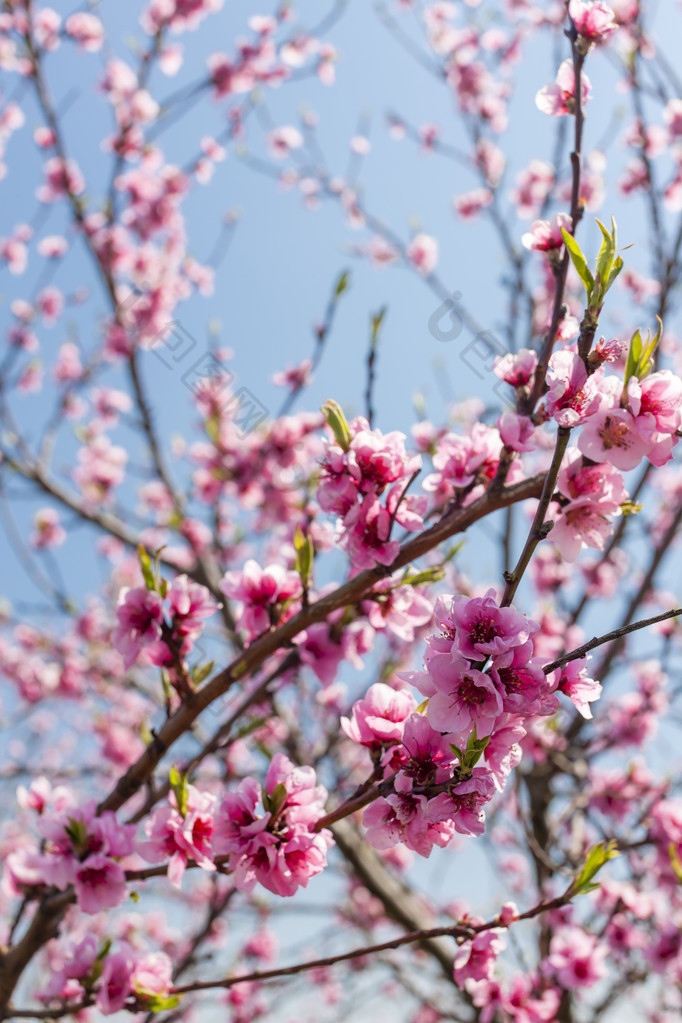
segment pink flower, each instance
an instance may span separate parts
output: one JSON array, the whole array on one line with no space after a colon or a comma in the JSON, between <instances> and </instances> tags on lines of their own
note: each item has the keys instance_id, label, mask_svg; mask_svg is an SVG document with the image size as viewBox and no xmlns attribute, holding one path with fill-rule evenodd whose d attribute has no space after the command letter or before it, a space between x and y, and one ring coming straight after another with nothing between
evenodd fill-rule
<instances>
[{"instance_id":1,"label":"pink flower","mask_svg":"<svg viewBox=\"0 0 682 1023\"><path fill-rule=\"evenodd\" d=\"M50 235L43 238L37 243L37 250L40 255L50 259L62 257L68 249L68 242L64 237L57 235Z\"/></svg>"},{"instance_id":2,"label":"pink flower","mask_svg":"<svg viewBox=\"0 0 682 1023\"><path fill-rule=\"evenodd\" d=\"M574 427L587 417L593 415L597 410L600 399L598 384L598 372L589 377L584 365L577 353L566 351L554 352L549 362L547 381L549 388L546 400L547 410L561 427Z\"/></svg>"},{"instance_id":3,"label":"pink flower","mask_svg":"<svg viewBox=\"0 0 682 1023\"><path fill-rule=\"evenodd\" d=\"M561 668L561 674L558 689L567 695L581 715L586 719L591 719L593 715L589 704L600 698L602 689L601 683L588 677L586 673L586 662L585 657L571 661Z\"/></svg>"},{"instance_id":4,"label":"pink flower","mask_svg":"<svg viewBox=\"0 0 682 1023\"><path fill-rule=\"evenodd\" d=\"M85 190L85 181L75 161L69 160L65 163L58 155L49 159L44 166L46 182L36 190L36 196L41 202L50 203L64 195L79 195Z\"/></svg>"},{"instance_id":5,"label":"pink flower","mask_svg":"<svg viewBox=\"0 0 682 1023\"><path fill-rule=\"evenodd\" d=\"M428 802L428 819L434 821L452 820L455 829L462 834L480 836L485 831L485 812L483 808L492 798L495 792L494 780L487 768L475 767L471 779L459 783L448 791L441 793Z\"/></svg>"},{"instance_id":6,"label":"pink flower","mask_svg":"<svg viewBox=\"0 0 682 1023\"><path fill-rule=\"evenodd\" d=\"M552 937L550 944L550 954L546 962L555 972L558 980L566 990L592 986L607 975L605 960L610 953L607 944L599 944L598 939L579 927L566 927Z\"/></svg>"},{"instance_id":7,"label":"pink flower","mask_svg":"<svg viewBox=\"0 0 682 1023\"><path fill-rule=\"evenodd\" d=\"M103 962L99 988L97 993L96 1002L97 1007L103 1015L110 1015L119 1011L124 1007L126 999L132 993L131 980L134 967L134 955L129 946L125 945L121 951L106 956Z\"/></svg>"},{"instance_id":8,"label":"pink flower","mask_svg":"<svg viewBox=\"0 0 682 1023\"><path fill-rule=\"evenodd\" d=\"M628 498L621 474L608 463L594 465L584 465L580 452L575 449L569 449L559 474L557 485L560 492L567 499L567 503L560 505L552 513L554 524L549 536L558 546L564 558L570 561L575 560L584 546L603 551L607 537L614 531L609 517L620 513L620 506Z\"/></svg>"},{"instance_id":9,"label":"pink flower","mask_svg":"<svg viewBox=\"0 0 682 1023\"><path fill-rule=\"evenodd\" d=\"M160 640L163 620L163 602L158 593L139 587L134 589L123 588L119 596L119 603L116 613L118 623L112 634L112 641L116 649L123 655L125 668L130 668L136 661L144 648Z\"/></svg>"},{"instance_id":10,"label":"pink flower","mask_svg":"<svg viewBox=\"0 0 682 1023\"><path fill-rule=\"evenodd\" d=\"M166 597L169 605L169 610L174 636L181 638L186 642L195 640L201 633L204 627L203 619L212 616L221 606L213 598L212 594L206 587L191 580L185 575L179 575L173 581L167 591Z\"/></svg>"},{"instance_id":11,"label":"pink flower","mask_svg":"<svg viewBox=\"0 0 682 1023\"><path fill-rule=\"evenodd\" d=\"M540 111L551 116L561 116L575 113L575 77L572 59L567 59L560 65L555 82L548 85L539 90L536 96L536 105ZM583 70L581 77L581 106L584 106L591 92L590 82Z\"/></svg>"},{"instance_id":12,"label":"pink flower","mask_svg":"<svg viewBox=\"0 0 682 1023\"><path fill-rule=\"evenodd\" d=\"M228 854L235 885L241 891L251 891L257 881L276 895L292 896L300 886L307 887L310 878L323 870L326 865L326 852L333 843L332 835L326 828L316 833L313 828L323 811L327 795L325 788L316 784L316 776L313 768L296 768L282 753L274 756L267 774L262 800L264 814L256 812L262 791L256 779L246 777L235 792L228 792L223 799L218 817L214 842L214 851Z\"/></svg>"},{"instance_id":13,"label":"pink flower","mask_svg":"<svg viewBox=\"0 0 682 1023\"><path fill-rule=\"evenodd\" d=\"M497 718L503 711L502 699L490 676L470 667L469 662L455 653L450 664L440 661L431 665L430 670L436 692L430 697L427 712L428 721L435 729L452 734L453 740L460 746L475 729L479 738L491 734Z\"/></svg>"},{"instance_id":14,"label":"pink flower","mask_svg":"<svg viewBox=\"0 0 682 1023\"><path fill-rule=\"evenodd\" d=\"M455 197L453 201L454 211L465 220L474 218L483 208L490 206L493 200L493 193L489 188L481 187L464 194Z\"/></svg>"},{"instance_id":15,"label":"pink flower","mask_svg":"<svg viewBox=\"0 0 682 1023\"><path fill-rule=\"evenodd\" d=\"M285 387L293 392L297 391L312 382L312 359L305 359L298 366L290 367L283 371L277 372L272 375L272 380L275 385Z\"/></svg>"},{"instance_id":16,"label":"pink flower","mask_svg":"<svg viewBox=\"0 0 682 1023\"><path fill-rule=\"evenodd\" d=\"M437 264L439 247L436 239L423 233L417 233L406 248L406 253L409 260L420 272L426 276L432 273Z\"/></svg>"},{"instance_id":17,"label":"pink flower","mask_svg":"<svg viewBox=\"0 0 682 1023\"><path fill-rule=\"evenodd\" d=\"M383 580L375 587L368 599L362 602L362 608L374 630L381 631L387 629L399 638L409 642L414 641L416 629L428 623L432 616L432 607L428 599L420 594L414 586L395 586L391 580Z\"/></svg>"},{"instance_id":18,"label":"pink flower","mask_svg":"<svg viewBox=\"0 0 682 1023\"><path fill-rule=\"evenodd\" d=\"M74 883L79 906L85 913L92 914L118 906L124 899L127 891L124 871L118 863L102 854L96 854L86 858L78 867Z\"/></svg>"},{"instance_id":19,"label":"pink flower","mask_svg":"<svg viewBox=\"0 0 682 1023\"><path fill-rule=\"evenodd\" d=\"M284 159L293 150L301 148L304 142L303 136L299 130L292 126L285 126L272 130L268 135L267 139L270 155L277 159Z\"/></svg>"},{"instance_id":20,"label":"pink flower","mask_svg":"<svg viewBox=\"0 0 682 1023\"><path fill-rule=\"evenodd\" d=\"M579 35L590 43L596 43L603 42L614 31L618 28L618 24L615 20L613 9L601 0L570 0L568 9L569 15L574 24Z\"/></svg>"},{"instance_id":21,"label":"pink flower","mask_svg":"<svg viewBox=\"0 0 682 1023\"><path fill-rule=\"evenodd\" d=\"M536 715L552 712L556 705L556 698L551 695L548 682L541 666L541 658L533 658L533 642L530 640L523 644L494 657L490 669L490 673L501 696L505 712L511 714Z\"/></svg>"},{"instance_id":22,"label":"pink flower","mask_svg":"<svg viewBox=\"0 0 682 1023\"><path fill-rule=\"evenodd\" d=\"M31 545L38 549L52 548L60 545L66 540L66 532L61 525L58 512L50 508L39 509L34 518L35 531L31 538Z\"/></svg>"},{"instance_id":23,"label":"pink flower","mask_svg":"<svg viewBox=\"0 0 682 1023\"><path fill-rule=\"evenodd\" d=\"M444 772L453 762L455 758L446 737L433 728L424 715L419 713L412 713L405 723L402 739L402 746L399 751L402 772L413 779L416 785L424 785L440 780Z\"/></svg>"},{"instance_id":24,"label":"pink flower","mask_svg":"<svg viewBox=\"0 0 682 1023\"><path fill-rule=\"evenodd\" d=\"M440 620L436 618L437 622L447 631L454 630L457 651L465 657L475 660L501 654L515 647L525 644L538 630L539 626L524 615L509 607L499 607L494 597L494 590L489 590L485 597L471 599L463 597L454 598L448 613L443 603Z\"/></svg>"},{"instance_id":25,"label":"pink flower","mask_svg":"<svg viewBox=\"0 0 682 1023\"><path fill-rule=\"evenodd\" d=\"M67 18L65 25L66 34L72 37L78 44L80 48L87 52L95 52L100 51L105 34L103 24L97 17L87 12L78 12Z\"/></svg>"},{"instance_id":26,"label":"pink flower","mask_svg":"<svg viewBox=\"0 0 682 1023\"><path fill-rule=\"evenodd\" d=\"M531 230L523 235L521 239L523 246L529 250L547 252L558 251L563 247L564 243L561 229L563 228L570 232L571 226L571 217L565 213L558 213L552 221L544 220L536 220L532 225Z\"/></svg>"},{"instance_id":27,"label":"pink flower","mask_svg":"<svg viewBox=\"0 0 682 1023\"><path fill-rule=\"evenodd\" d=\"M496 355L494 369L495 374L502 380L515 388L528 385L533 377L537 364L537 355L534 351L527 349L520 349L516 354L508 353L501 357Z\"/></svg>"},{"instance_id":28,"label":"pink flower","mask_svg":"<svg viewBox=\"0 0 682 1023\"><path fill-rule=\"evenodd\" d=\"M491 980L498 955L506 948L506 942L502 936L503 932L501 928L494 928L477 934L471 941L465 941L456 951L453 967L454 979L458 987L464 988L467 981Z\"/></svg>"},{"instance_id":29,"label":"pink flower","mask_svg":"<svg viewBox=\"0 0 682 1023\"><path fill-rule=\"evenodd\" d=\"M130 978L130 983L133 990L138 996L166 996L172 983L173 973L173 963L169 956L162 952L155 952L137 961Z\"/></svg>"},{"instance_id":30,"label":"pink flower","mask_svg":"<svg viewBox=\"0 0 682 1023\"><path fill-rule=\"evenodd\" d=\"M43 316L43 324L48 327L54 326L64 307L64 299L62 293L53 285L42 290L36 297L36 310Z\"/></svg>"},{"instance_id":31,"label":"pink flower","mask_svg":"<svg viewBox=\"0 0 682 1023\"><path fill-rule=\"evenodd\" d=\"M536 446L535 437L535 426L529 417L508 412L502 414L498 419L496 424L502 440L506 447L518 452L527 452L535 450Z\"/></svg>"},{"instance_id":32,"label":"pink flower","mask_svg":"<svg viewBox=\"0 0 682 1023\"><path fill-rule=\"evenodd\" d=\"M401 741L406 719L410 716L416 705L414 699L408 692L394 689L384 683L375 683L369 688L365 697L353 704L351 720L346 717L341 717L341 725L344 731L353 741L369 747L379 747L383 744Z\"/></svg>"},{"instance_id":33,"label":"pink flower","mask_svg":"<svg viewBox=\"0 0 682 1023\"><path fill-rule=\"evenodd\" d=\"M302 594L302 585L298 573L287 571L282 565L272 564L262 569L255 560L249 559L241 572L227 572L220 584L220 589L229 598L238 600L243 603L237 619L238 628L245 630L250 640L281 620L284 612L289 618L296 608L291 603ZM285 613L283 605L289 604Z\"/></svg>"},{"instance_id":34,"label":"pink flower","mask_svg":"<svg viewBox=\"0 0 682 1023\"><path fill-rule=\"evenodd\" d=\"M424 857L428 857L434 845L444 847L452 840L454 829L452 821L446 819L432 820L427 816L428 803L426 795L412 793L413 779L401 773L395 779L393 792L385 798L380 797L370 804L363 813L363 824L367 830L367 840L375 849L388 849L400 843Z\"/></svg>"},{"instance_id":35,"label":"pink flower","mask_svg":"<svg viewBox=\"0 0 682 1023\"><path fill-rule=\"evenodd\" d=\"M398 554L400 547L398 540L390 541L390 535L392 523L389 511L373 495L367 495L361 504L353 507L345 516L344 523L346 529L340 542L348 552L351 564L355 572L374 567L377 563L388 566L394 561Z\"/></svg>"},{"instance_id":36,"label":"pink flower","mask_svg":"<svg viewBox=\"0 0 682 1023\"><path fill-rule=\"evenodd\" d=\"M174 792L169 795L170 807L158 807L146 823L145 832L149 839L138 844L137 851L147 862L158 863L169 859L168 880L179 889L189 859L193 859L202 870L215 871L211 841L214 830L213 816L215 799L211 794L201 792L191 785L187 785L187 804L182 815L178 809Z\"/></svg>"},{"instance_id":37,"label":"pink flower","mask_svg":"<svg viewBox=\"0 0 682 1023\"><path fill-rule=\"evenodd\" d=\"M617 408L603 408L591 415L583 427L578 442L578 447L582 454L596 462L609 462L623 472L636 468L647 454L650 446L638 430L634 416L627 409Z\"/></svg>"}]
</instances>

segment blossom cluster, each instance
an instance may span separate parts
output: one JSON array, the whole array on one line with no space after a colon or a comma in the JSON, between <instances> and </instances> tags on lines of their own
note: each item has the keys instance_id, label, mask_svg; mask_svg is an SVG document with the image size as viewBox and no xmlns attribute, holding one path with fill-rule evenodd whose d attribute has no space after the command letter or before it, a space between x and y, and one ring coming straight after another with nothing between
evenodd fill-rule
<instances>
[{"instance_id":1,"label":"blossom cluster","mask_svg":"<svg viewBox=\"0 0 682 1023\"><path fill-rule=\"evenodd\" d=\"M78 903L83 912L91 914L118 906L127 895L125 872L121 862L134 853L135 826L119 823L111 810L97 815L94 799L80 806L75 804L69 792L59 788L52 791L46 779L39 779L30 790L28 803L38 814L37 829L42 839L40 849L25 847L7 856L5 881L18 894L38 885L51 885L62 891L73 885Z\"/></svg>"},{"instance_id":2,"label":"blossom cluster","mask_svg":"<svg viewBox=\"0 0 682 1023\"><path fill-rule=\"evenodd\" d=\"M178 575L165 590L164 595L148 587L123 588L119 595L119 604L116 612L117 624L112 635L113 645L123 656L126 669L130 667L143 655L151 663L161 667L170 667L177 671L178 660L184 661L204 627L204 619L212 615L219 607L206 587L192 581L185 575Z\"/></svg>"},{"instance_id":3,"label":"blossom cluster","mask_svg":"<svg viewBox=\"0 0 682 1023\"><path fill-rule=\"evenodd\" d=\"M390 537L394 522L408 530L419 530L423 525L423 515L426 510L426 498L408 495L406 491L410 479L421 467L421 458L417 455L409 455L405 448L405 434L395 431L383 435L379 429L371 430L366 419L358 416L349 425L349 437L345 450L338 441L329 443L322 462L317 498L322 509L338 516L337 536L339 545L347 551L354 572L373 567L377 564L390 565L398 553L399 543Z\"/></svg>"},{"instance_id":4,"label":"blossom cluster","mask_svg":"<svg viewBox=\"0 0 682 1023\"><path fill-rule=\"evenodd\" d=\"M510 607L499 606L491 590L483 597L438 597L434 614L440 632L427 638L423 672L400 672L400 678L415 685L426 699L419 709L409 692L393 689L384 683L375 683L364 698L354 704L351 717L342 719L343 730L354 741L368 748L381 765L393 791L378 796L363 813L368 840L379 849L401 843L427 857L434 845L447 845L455 833L481 835L485 825L484 805L502 788L511 770L519 762L528 719L550 715L559 707L555 691L560 688L585 714L588 701L598 698L599 686L584 676L584 661L550 677L543 672L541 658L535 656L533 638L541 626ZM466 758L473 744L480 743L473 763ZM475 766L482 752L484 764Z\"/></svg>"},{"instance_id":5,"label":"blossom cluster","mask_svg":"<svg viewBox=\"0 0 682 1023\"><path fill-rule=\"evenodd\" d=\"M64 950L54 967L49 981L37 994L43 1003L62 1002L77 1004L87 997L94 997L94 1004L102 1015L112 1015L127 1007L132 1008L131 999L141 1010L172 1004L167 998L171 984L173 964L169 956L163 952L142 953L126 941L120 941L113 951L108 941L100 945L94 934L87 934L82 940Z\"/></svg>"},{"instance_id":6,"label":"blossom cluster","mask_svg":"<svg viewBox=\"0 0 682 1023\"><path fill-rule=\"evenodd\" d=\"M235 887L249 893L257 882L277 895L290 896L326 867L326 853L333 843L329 829L316 830L315 825L323 812L327 794L323 786L317 784L315 772L311 767L296 767L284 754L278 753L272 759L263 786L253 777L243 778L236 791L225 793L219 807L215 796L186 785L180 805L175 791L170 793L170 806L157 808L144 826L148 839L138 844L137 850L144 859L153 863L169 861L168 878L178 888L189 860L204 870L215 871L215 856L223 857L227 869L233 872Z\"/></svg>"}]
</instances>

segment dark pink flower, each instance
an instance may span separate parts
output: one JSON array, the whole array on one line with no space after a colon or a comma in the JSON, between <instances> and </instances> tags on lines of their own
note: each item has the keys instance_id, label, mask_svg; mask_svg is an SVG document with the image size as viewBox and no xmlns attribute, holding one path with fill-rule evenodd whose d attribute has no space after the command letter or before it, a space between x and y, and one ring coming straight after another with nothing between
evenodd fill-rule
<instances>
[{"instance_id":1,"label":"dark pink flower","mask_svg":"<svg viewBox=\"0 0 682 1023\"><path fill-rule=\"evenodd\" d=\"M161 637L161 627L163 620L163 603L159 594L141 587L131 589L124 588L119 595L119 605L116 613L118 624L112 634L112 641L116 649L123 655L125 668L130 668L136 661L144 648L157 642Z\"/></svg>"}]
</instances>

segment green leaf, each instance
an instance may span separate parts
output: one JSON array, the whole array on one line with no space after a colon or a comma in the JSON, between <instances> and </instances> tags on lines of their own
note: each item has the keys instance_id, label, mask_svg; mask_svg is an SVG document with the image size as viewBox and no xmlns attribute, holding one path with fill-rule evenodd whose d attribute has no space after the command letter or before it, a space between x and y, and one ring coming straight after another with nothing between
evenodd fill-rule
<instances>
[{"instance_id":1,"label":"green leaf","mask_svg":"<svg viewBox=\"0 0 682 1023\"><path fill-rule=\"evenodd\" d=\"M376 342L378 333L387 312L387 306L383 306L378 313L374 314L371 319L371 337L373 346Z\"/></svg>"},{"instance_id":2,"label":"green leaf","mask_svg":"<svg viewBox=\"0 0 682 1023\"><path fill-rule=\"evenodd\" d=\"M314 545L311 537L303 532L299 524L297 525L294 534L295 564L304 589L308 588L310 580L314 556Z\"/></svg>"},{"instance_id":3,"label":"green leaf","mask_svg":"<svg viewBox=\"0 0 682 1023\"><path fill-rule=\"evenodd\" d=\"M340 297L349 287L350 275L349 271L345 270L339 276L336 284L334 294L336 298Z\"/></svg>"},{"instance_id":4,"label":"green leaf","mask_svg":"<svg viewBox=\"0 0 682 1023\"><path fill-rule=\"evenodd\" d=\"M288 792L284 783L278 783L270 794L263 792L263 804L266 809L269 810L273 817L277 817L283 808L288 798ZM265 806L265 800L267 796L269 805Z\"/></svg>"},{"instance_id":5,"label":"green leaf","mask_svg":"<svg viewBox=\"0 0 682 1023\"><path fill-rule=\"evenodd\" d=\"M608 291L622 270L624 264L622 259L619 255L615 260L612 268L607 278L604 288L604 295Z\"/></svg>"},{"instance_id":6,"label":"green leaf","mask_svg":"<svg viewBox=\"0 0 682 1023\"><path fill-rule=\"evenodd\" d=\"M562 234L569 255L579 277L585 287L589 302L594 285L594 279L588 267L584 256L577 242L569 232L562 228Z\"/></svg>"},{"instance_id":7,"label":"green leaf","mask_svg":"<svg viewBox=\"0 0 682 1023\"><path fill-rule=\"evenodd\" d=\"M77 820L72 817L68 818L69 824L63 828L66 834L72 843L75 849L80 852L85 849L88 838L88 834L86 824L81 820Z\"/></svg>"},{"instance_id":8,"label":"green leaf","mask_svg":"<svg viewBox=\"0 0 682 1023\"><path fill-rule=\"evenodd\" d=\"M180 1001L178 995L166 996L162 996L137 989L136 993L138 997L144 1004L145 1011L154 1012L159 1012L176 1007Z\"/></svg>"},{"instance_id":9,"label":"green leaf","mask_svg":"<svg viewBox=\"0 0 682 1023\"><path fill-rule=\"evenodd\" d=\"M214 668L215 664L215 660L213 660L202 666L197 665L192 669L191 676L192 682L196 685L200 684L210 675Z\"/></svg>"},{"instance_id":10,"label":"green leaf","mask_svg":"<svg viewBox=\"0 0 682 1023\"><path fill-rule=\"evenodd\" d=\"M410 575L408 570L403 578L401 582L405 585L416 586L424 584L436 582L440 580L444 577L444 569L440 566L432 568Z\"/></svg>"},{"instance_id":11,"label":"green leaf","mask_svg":"<svg viewBox=\"0 0 682 1023\"><path fill-rule=\"evenodd\" d=\"M637 371L638 379L642 379L650 373L653 368L653 356L660 341L663 327L661 319L657 315L658 328L654 337L650 340L650 332L648 332L647 340L647 344L642 350Z\"/></svg>"},{"instance_id":12,"label":"green leaf","mask_svg":"<svg viewBox=\"0 0 682 1023\"><path fill-rule=\"evenodd\" d=\"M187 774L180 772L175 766L171 766L169 774L169 782L172 790L175 795L178 811L184 819L187 810L188 792L188 785Z\"/></svg>"},{"instance_id":13,"label":"green leaf","mask_svg":"<svg viewBox=\"0 0 682 1023\"><path fill-rule=\"evenodd\" d=\"M152 591L156 591L156 584L149 555L141 543L137 549L139 563L145 584L148 590Z\"/></svg>"},{"instance_id":14,"label":"green leaf","mask_svg":"<svg viewBox=\"0 0 682 1023\"><path fill-rule=\"evenodd\" d=\"M603 841L591 847L588 852L585 863L581 871L575 878L566 893L567 897L571 898L579 894L589 893L600 886L591 881L607 861L619 855L616 840L607 841Z\"/></svg>"},{"instance_id":15,"label":"green leaf","mask_svg":"<svg viewBox=\"0 0 682 1023\"><path fill-rule=\"evenodd\" d=\"M327 422L333 432L337 443L345 453L349 450L351 437L349 428L343 412L340 406L336 401L330 399L325 402L321 408Z\"/></svg>"},{"instance_id":16,"label":"green leaf","mask_svg":"<svg viewBox=\"0 0 682 1023\"><path fill-rule=\"evenodd\" d=\"M464 759L464 755L461 749L457 745L450 743L449 745L451 750L460 762L460 765Z\"/></svg>"},{"instance_id":17,"label":"green leaf","mask_svg":"<svg viewBox=\"0 0 682 1023\"><path fill-rule=\"evenodd\" d=\"M642 341L639 329L637 329L632 336L626 362L624 381L624 389L623 394L627 395L627 385L630 378L636 374L642 350Z\"/></svg>"},{"instance_id":18,"label":"green leaf","mask_svg":"<svg viewBox=\"0 0 682 1023\"><path fill-rule=\"evenodd\" d=\"M668 852L670 860L671 866L678 880L682 883L682 863L680 862L675 843L671 842L668 847Z\"/></svg>"}]
</instances>

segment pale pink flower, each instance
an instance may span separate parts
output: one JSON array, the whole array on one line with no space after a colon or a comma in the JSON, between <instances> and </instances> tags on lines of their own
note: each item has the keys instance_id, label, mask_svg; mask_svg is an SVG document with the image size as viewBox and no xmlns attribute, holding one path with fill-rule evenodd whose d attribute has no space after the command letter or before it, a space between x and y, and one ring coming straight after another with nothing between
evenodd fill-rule
<instances>
[{"instance_id":1,"label":"pale pink flower","mask_svg":"<svg viewBox=\"0 0 682 1023\"><path fill-rule=\"evenodd\" d=\"M35 530L31 538L31 545L38 549L50 548L59 546L66 540L66 533L60 522L59 515L56 510L49 508L39 509L34 518L34 524Z\"/></svg>"},{"instance_id":2,"label":"pale pink flower","mask_svg":"<svg viewBox=\"0 0 682 1023\"><path fill-rule=\"evenodd\" d=\"M567 59L560 65L555 82L545 86L539 90L536 96L536 104L540 111L551 116L561 116L575 113L575 77L572 59ZM588 77L583 71L581 75L581 106L584 107L591 92L591 85Z\"/></svg>"},{"instance_id":3,"label":"pale pink flower","mask_svg":"<svg viewBox=\"0 0 682 1023\"><path fill-rule=\"evenodd\" d=\"M133 990L137 995L163 997L167 995L173 979L173 963L169 956L163 952L154 952L137 961L130 978L130 983Z\"/></svg>"},{"instance_id":4,"label":"pale pink flower","mask_svg":"<svg viewBox=\"0 0 682 1023\"><path fill-rule=\"evenodd\" d=\"M652 447L642 436L638 429L635 418L628 410L621 408L603 408L589 416L580 434L578 446L582 454L596 462L609 462L622 471L628 471L637 467Z\"/></svg>"},{"instance_id":5,"label":"pale pink flower","mask_svg":"<svg viewBox=\"0 0 682 1023\"><path fill-rule=\"evenodd\" d=\"M598 372L589 377L582 361L577 353L566 350L554 353L550 359L547 375L547 381L549 388L546 398L547 410L562 427L574 427L587 417L596 412L600 402L600 394L598 384L599 377ZM596 459L603 462L607 459Z\"/></svg>"},{"instance_id":6,"label":"pale pink flower","mask_svg":"<svg viewBox=\"0 0 682 1023\"><path fill-rule=\"evenodd\" d=\"M593 716L590 703L596 701L600 698L602 689L601 683L588 677L585 658L579 658L571 661L560 669L561 673L557 689L567 695L583 718L590 720Z\"/></svg>"},{"instance_id":7,"label":"pale pink flower","mask_svg":"<svg viewBox=\"0 0 682 1023\"><path fill-rule=\"evenodd\" d=\"M453 201L453 206L456 213L464 220L472 219L483 209L491 205L494 197L492 192L489 188L481 187L455 197Z\"/></svg>"},{"instance_id":8,"label":"pale pink flower","mask_svg":"<svg viewBox=\"0 0 682 1023\"><path fill-rule=\"evenodd\" d=\"M456 951L453 968L455 982L459 988L464 988L467 981L491 980L498 955L507 947L503 936L502 928L493 928L478 934L470 941L465 941Z\"/></svg>"},{"instance_id":9,"label":"pale pink flower","mask_svg":"<svg viewBox=\"0 0 682 1023\"><path fill-rule=\"evenodd\" d=\"M439 247L436 239L424 233L420 232L414 236L406 248L406 253L409 260L420 272L426 276L432 273L437 264Z\"/></svg>"},{"instance_id":10,"label":"pale pink flower","mask_svg":"<svg viewBox=\"0 0 682 1023\"><path fill-rule=\"evenodd\" d=\"M96 52L101 49L105 33L103 24L96 16L87 12L78 12L67 18L65 25L66 34L72 37L77 43L79 47L87 52Z\"/></svg>"},{"instance_id":11,"label":"pale pink flower","mask_svg":"<svg viewBox=\"0 0 682 1023\"><path fill-rule=\"evenodd\" d=\"M383 683L375 683L369 688L365 697L353 704L351 719L341 717L341 725L345 733L354 741L366 746L379 748L383 744L401 741L405 722L416 706L414 698L406 691L396 690Z\"/></svg>"},{"instance_id":12,"label":"pale pink flower","mask_svg":"<svg viewBox=\"0 0 682 1023\"><path fill-rule=\"evenodd\" d=\"M312 360L306 358L299 365L287 368L286 370L277 372L272 375L272 382L277 386L285 387L293 392L297 391L312 382Z\"/></svg>"},{"instance_id":13,"label":"pale pink flower","mask_svg":"<svg viewBox=\"0 0 682 1023\"><path fill-rule=\"evenodd\" d=\"M515 388L528 385L532 379L537 365L537 355L534 351L527 349L521 349L517 352L495 357L494 373L502 380Z\"/></svg>"},{"instance_id":14,"label":"pale pink flower","mask_svg":"<svg viewBox=\"0 0 682 1023\"><path fill-rule=\"evenodd\" d=\"M618 24L614 18L614 10L602 0L570 0L568 10L569 15L574 24L579 35L591 43L600 43L606 39L618 28Z\"/></svg>"},{"instance_id":15,"label":"pale pink flower","mask_svg":"<svg viewBox=\"0 0 682 1023\"><path fill-rule=\"evenodd\" d=\"M68 249L68 242L63 236L57 235L49 235L41 239L37 245L37 250L39 254L47 258L58 258L64 255Z\"/></svg>"},{"instance_id":16,"label":"pale pink flower","mask_svg":"<svg viewBox=\"0 0 682 1023\"><path fill-rule=\"evenodd\" d=\"M516 452L529 452L536 449L536 432L535 425L529 417L508 412L502 414L498 419L496 425L505 446Z\"/></svg>"},{"instance_id":17,"label":"pale pink flower","mask_svg":"<svg viewBox=\"0 0 682 1023\"><path fill-rule=\"evenodd\" d=\"M570 232L571 226L571 216L565 213L558 213L552 221L544 220L534 220L530 231L522 235L521 241L525 249L546 252L560 250L564 244L562 228Z\"/></svg>"}]
</instances>

